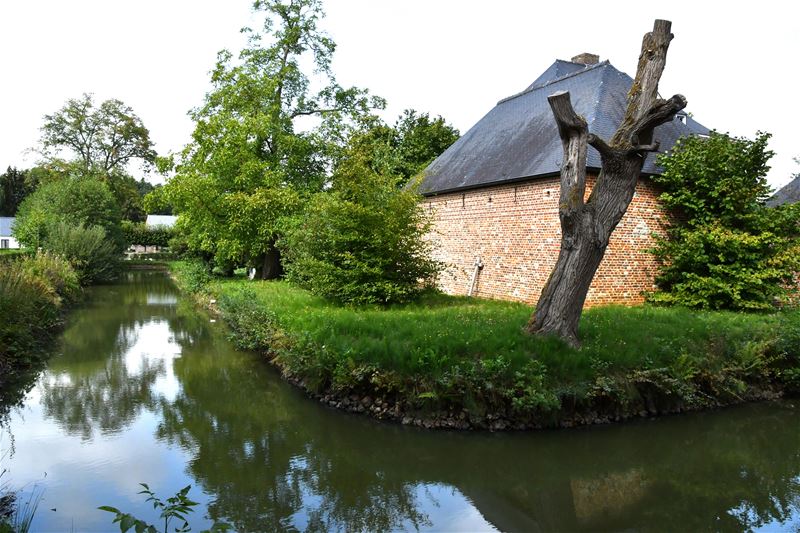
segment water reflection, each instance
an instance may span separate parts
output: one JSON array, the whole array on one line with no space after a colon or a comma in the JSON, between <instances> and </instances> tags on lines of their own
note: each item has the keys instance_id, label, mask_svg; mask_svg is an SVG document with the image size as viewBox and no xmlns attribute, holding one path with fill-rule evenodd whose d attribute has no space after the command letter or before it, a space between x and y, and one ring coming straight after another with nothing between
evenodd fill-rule
<instances>
[{"instance_id":1,"label":"water reflection","mask_svg":"<svg viewBox=\"0 0 800 533\"><path fill-rule=\"evenodd\" d=\"M227 521L240 531L295 530L310 531L465 530L731 530L800 526L800 410L788 401L613 427L507 435L428 432L374 422L321 407L284 383L254 355L234 351L225 338L223 329L180 299L162 274L133 273L129 284L97 289L92 305L75 314L64 336L61 351L41 377L24 410L10 422L18 444L11 466L14 479L24 480L47 470L47 505L61 510L37 515L36 530L68 530L73 522L78 530L108 530L108 517L92 510L99 504L116 505L154 521L153 510L133 499L137 481L148 482L164 495L190 483L210 518ZM197 531L211 522L198 515L193 524Z\"/></svg>"}]
</instances>

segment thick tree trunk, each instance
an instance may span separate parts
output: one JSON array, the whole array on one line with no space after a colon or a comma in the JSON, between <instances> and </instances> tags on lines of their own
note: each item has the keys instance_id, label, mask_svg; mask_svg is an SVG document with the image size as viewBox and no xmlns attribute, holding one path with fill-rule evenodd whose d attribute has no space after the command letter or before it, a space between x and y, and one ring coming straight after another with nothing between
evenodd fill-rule
<instances>
[{"instance_id":1,"label":"thick tree trunk","mask_svg":"<svg viewBox=\"0 0 800 533\"><path fill-rule=\"evenodd\" d=\"M256 267L256 273L255 278L258 279L267 280L280 278L283 274L283 268L281 263L281 259L279 251L273 242L271 243L266 253L261 258L260 265Z\"/></svg>"},{"instance_id":2,"label":"thick tree trunk","mask_svg":"<svg viewBox=\"0 0 800 533\"><path fill-rule=\"evenodd\" d=\"M556 335L575 347L579 347L578 325L589 287L602 260L611 234L625 213L633 197L638 179L647 154L658 149L658 143L651 142L654 128L673 119L675 114L686 106L686 99L679 94L666 101L657 98L658 83L665 65L667 49L672 36L669 21L656 20L653 31L644 36L636 77L628 96L628 105L624 119L609 144L588 132L586 121L573 110L568 92L559 92L548 97L558 128L564 151L559 209L562 233L561 248L555 267L543 289L535 311L526 328L531 333ZM595 186L588 200L584 202L587 145L593 146L601 155L602 167Z\"/></svg>"}]
</instances>

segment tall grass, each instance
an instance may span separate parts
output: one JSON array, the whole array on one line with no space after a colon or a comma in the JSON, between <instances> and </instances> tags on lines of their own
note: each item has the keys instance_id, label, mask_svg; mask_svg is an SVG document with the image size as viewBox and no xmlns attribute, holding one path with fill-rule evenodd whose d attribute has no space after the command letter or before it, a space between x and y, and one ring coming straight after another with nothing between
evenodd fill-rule
<instances>
[{"instance_id":1,"label":"tall grass","mask_svg":"<svg viewBox=\"0 0 800 533\"><path fill-rule=\"evenodd\" d=\"M76 301L80 293L77 274L66 260L47 253L39 253L34 256L27 256L9 263L0 268L0 386L17 370L25 368L38 357L39 349L51 338L53 330L61 321L63 305Z\"/></svg>"}]
</instances>

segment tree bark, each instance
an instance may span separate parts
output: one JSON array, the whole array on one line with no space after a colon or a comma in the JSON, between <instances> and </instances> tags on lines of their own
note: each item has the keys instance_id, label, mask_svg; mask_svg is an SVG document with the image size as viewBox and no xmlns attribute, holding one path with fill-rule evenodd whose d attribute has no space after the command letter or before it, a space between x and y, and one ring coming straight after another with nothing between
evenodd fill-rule
<instances>
[{"instance_id":1,"label":"tree bark","mask_svg":"<svg viewBox=\"0 0 800 533\"><path fill-rule=\"evenodd\" d=\"M261 258L260 265L256 267L256 273L255 278L264 280L279 279L283 274L283 269L279 250L278 250L273 241L269 246L268 250Z\"/></svg>"},{"instance_id":2,"label":"tree bark","mask_svg":"<svg viewBox=\"0 0 800 533\"><path fill-rule=\"evenodd\" d=\"M575 347L579 347L578 329L581 313L589 288L606 250L611 234L625 213L633 197L638 179L648 153L658 149L658 142L653 142L653 129L673 119L676 113L686 106L686 99L678 94L666 101L657 98L658 84L666 62L666 54L672 37L670 21L656 20L653 31L644 36L636 76L628 96L628 105L622 122L609 143L588 132L586 121L574 112L568 92L559 92L548 97L562 142L564 153L560 180L561 186L559 212L562 234L560 252L555 266L543 289L535 310L526 328L529 333L555 335ZM589 199L584 202L587 145L591 145L601 155L601 171Z\"/></svg>"}]
</instances>

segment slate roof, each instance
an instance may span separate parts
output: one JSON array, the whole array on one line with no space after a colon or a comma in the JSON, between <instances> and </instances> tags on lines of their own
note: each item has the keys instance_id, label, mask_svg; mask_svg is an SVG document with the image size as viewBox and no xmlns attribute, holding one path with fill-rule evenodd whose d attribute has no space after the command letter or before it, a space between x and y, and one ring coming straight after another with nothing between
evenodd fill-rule
<instances>
[{"instance_id":1,"label":"slate roof","mask_svg":"<svg viewBox=\"0 0 800 533\"><path fill-rule=\"evenodd\" d=\"M15 218L13 217L0 217L0 236L4 237L8 237L12 235L11 228L14 222Z\"/></svg>"},{"instance_id":2,"label":"slate roof","mask_svg":"<svg viewBox=\"0 0 800 533\"><path fill-rule=\"evenodd\" d=\"M624 114L627 94L633 82L631 77L615 68L607 60L590 66L558 59L524 91L502 100L456 142L428 166L419 191L427 195L494 185L502 183L558 174L563 154L555 122L546 97L560 90L569 91L575 111L586 118L590 131L607 140L612 136ZM661 141L661 151L669 149L679 137L692 134L708 134L709 130L682 111L672 122L660 126L655 130L654 139ZM600 156L593 148L588 150L587 167L594 169L600 169ZM643 174L658 174L654 156L650 154L643 169Z\"/></svg>"},{"instance_id":3,"label":"slate roof","mask_svg":"<svg viewBox=\"0 0 800 533\"><path fill-rule=\"evenodd\" d=\"M770 198L766 202L767 206L773 207L789 203L796 203L800 201L800 175L779 190Z\"/></svg>"}]
</instances>

